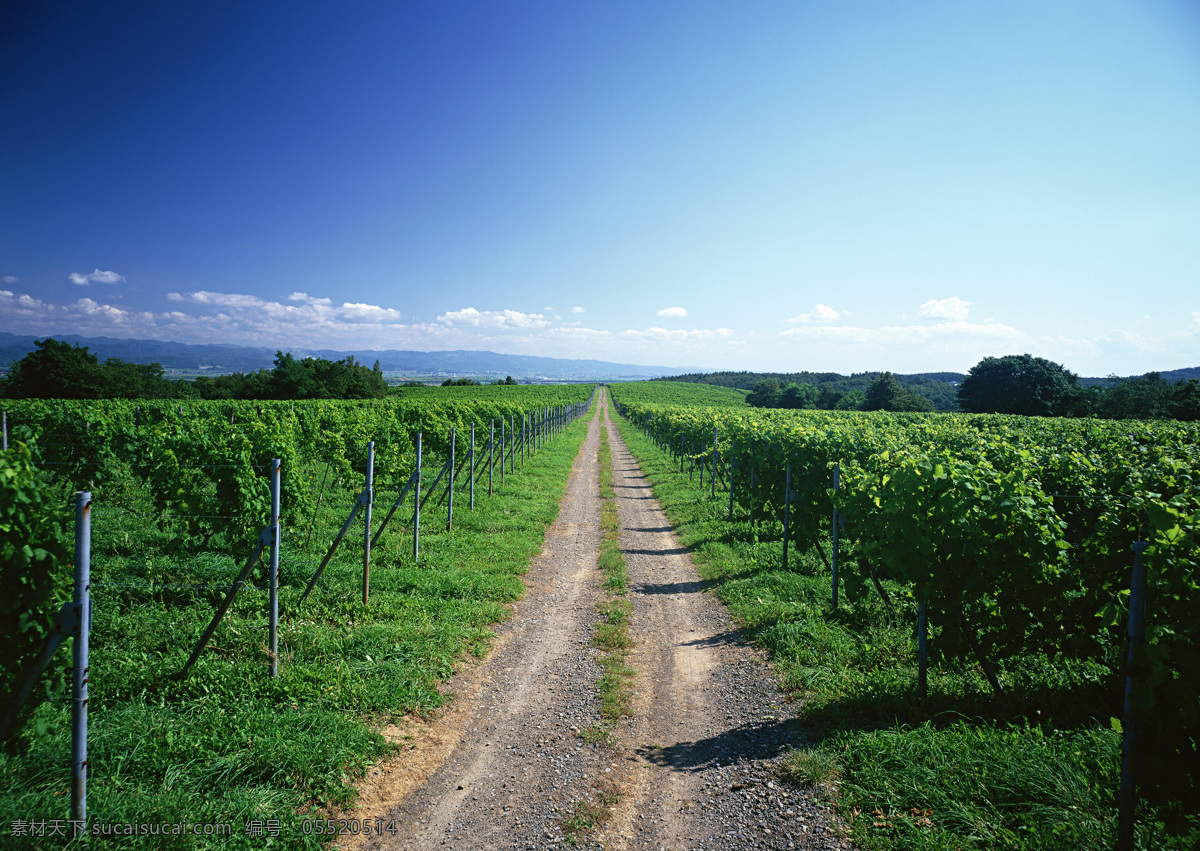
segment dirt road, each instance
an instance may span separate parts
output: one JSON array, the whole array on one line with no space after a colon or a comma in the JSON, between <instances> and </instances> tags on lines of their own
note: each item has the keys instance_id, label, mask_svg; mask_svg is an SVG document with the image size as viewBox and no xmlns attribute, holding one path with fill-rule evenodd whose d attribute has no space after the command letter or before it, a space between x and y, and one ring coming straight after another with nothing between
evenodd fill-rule
<instances>
[{"instance_id":1,"label":"dirt road","mask_svg":"<svg viewBox=\"0 0 1200 851\"><path fill-rule=\"evenodd\" d=\"M415 747L371 773L354 818L382 818L399 829L370 839L353 838L340 847L383 849L543 849L564 845L572 827L600 815L597 828L573 834L578 847L615 849L839 849L851 847L831 830L831 816L809 793L780 783L776 767L787 746L804 741L791 707L778 692L761 653L743 643L723 606L707 592L611 421L597 417L590 425L558 517L526 579L528 591L510 620L499 627L497 645L483 664L466 669L446 686L457 698L439 720L405 728ZM586 742L579 733L600 723L596 683L601 671L590 643L598 599L599 490L597 457L600 427L607 428L634 610L631 628L636 645L629 660L637 672L633 717L619 724L616 745ZM607 396L601 391L599 405L606 412Z\"/></svg>"}]
</instances>

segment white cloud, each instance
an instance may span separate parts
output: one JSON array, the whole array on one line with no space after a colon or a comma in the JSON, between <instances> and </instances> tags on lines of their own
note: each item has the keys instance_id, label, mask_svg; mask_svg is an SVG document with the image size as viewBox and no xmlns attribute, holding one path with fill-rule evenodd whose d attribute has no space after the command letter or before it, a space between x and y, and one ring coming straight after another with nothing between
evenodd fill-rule
<instances>
[{"instance_id":1,"label":"white cloud","mask_svg":"<svg viewBox=\"0 0 1200 851\"><path fill-rule=\"evenodd\" d=\"M119 283L125 280L124 277L113 271L103 271L97 268L91 273L84 274L78 273L71 273L67 278L73 283L77 285L86 286L93 282L111 284Z\"/></svg>"},{"instance_id":2,"label":"white cloud","mask_svg":"<svg viewBox=\"0 0 1200 851\"><path fill-rule=\"evenodd\" d=\"M461 310L448 312L437 317L437 321L450 325L499 328L541 328L549 325L543 314L528 314L513 310L491 311L480 311L472 307L468 307Z\"/></svg>"},{"instance_id":3,"label":"white cloud","mask_svg":"<svg viewBox=\"0 0 1200 851\"><path fill-rule=\"evenodd\" d=\"M1167 348L1167 337L1149 337L1133 332L1118 329L1104 335L1100 338L1100 342L1114 348L1123 349L1136 352L1164 352Z\"/></svg>"},{"instance_id":4,"label":"white cloud","mask_svg":"<svg viewBox=\"0 0 1200 851\"><path fill-rule=\"evenodd\" d=\"M196 291L188 294L168 293L168 299L177 301L181 300L188 301L198 304L225 307L248 308L265 308L269 303L260 297L244 294L236 294L205 291Z\"/></svg>"},{"instance_id":5,"label":"white cloud","mask_svg":"<svg viewBox=\"0 0 1200 851\"><path fill-rule=\"evenodd\" d=\"M786 321L793 323L804 323L818 321L823 322L832 321L838 318L838 312L829 306L822 304L816 304L812 312L792 317Z\"/></svg>"},{"instance_id":6,"label":"white cloud","mask_svg":"<svg viewBox=\"0 0 1200 851\"><path fill-rule=\"evenodd\" d=\"M571 312L577 314L581 314L585 312L585 309L579 306L574 306L571 308Z\"/></svg>"},{"instance_id":7,"label":"white cloud","mask_svg":"<svg viewBox=\"0 0 1200 851\"><path fill-rule=\"evenodd\" d=\"M845 372L873 369L891 369L895 371L929 371L927 364L938 364L938 369L965 371L985 356L1030 351L1034 346L1031 337L1019 329L1000 323L973 323L962 321L941 322L875 327L840 325L801 324L780 333L779 338L788 349L799 354L787 355L825 364L824 368Z\"/></svg>"},{"instance_id":8,"label":"white cloud","mask_svg":"<svg viewBox=\"0 0 1200 851\"><path fill-rule=\"evenodd\" d=\"M687 316L687 310L681 307L668 307L658 311L657 314L659 317L672 318L681 318Z\"/></svg>"},{"instance_id":9,"label":"white cloud","mask_svg":"<svg viewBox=\"0 0 1200 851\"><path fill-rule=\"evenodd\" d=\"M681 329L665 329L658 326L643 330L628 330L621 332L619 336L634 339L681 342L699 340L713 340L731 337L734 333L731 329L723 328L708 330L694 329L689 331Z\"/></svg>"},{"instance_id":10,"label":"white cloud","mask_svg":"<svg viewBox=\"0 0 1200 851\"><path fill-rule=\"evenodd\" d=\"M19 282L19 277L12 275L5 275L3 278L4 283L9 284L15 284Z\"/></svg>"},{"instance_id":11,"label":"white cloud","mask_svg":"<svg viewBox=\"0 0 1200 851\"><path fill-rule=\"evenodd\" d=\"M956 297L951 297L944 299L932 299L921 305L921 314L928 318L948 319L958 321L965 320L972 302L965 301Z\"/></svg>"},{"instance_id":12,"label":"white cloud","mask_svg":"<svg viewBox=\"0 0 1200 851\"><path fill-rule=\"evenodd\" d=\"M1191 314L1191 318L1195 323L1200 324L1200 311L1193 311Z\"/></svg>"},{"instance_id":13,"label":"white cloud","mask_svg":"<svg viewBox=\"0 0 1200 851\"><path fill-rule=\"evenodd\" d=\"M343 303L343 305L334 312L336 316L346 322L363 323L379 323L399 320L402 314L396 310L373 305L358 303Z\"/></svg>"},{"instance_id":14,"label":"white cloud","mask_svg":"<svg viewBox=\"0 0 1200 851\"><path fill-rule=\"evenodd\" d=\"M309 296L307 293L299 292L293 292L287 297L289 301L321 306L331 306L332 300L328 298L318 298Z\"/></svg>"},{"instance_id":15,"label":"white cloud","mask_svg":"<svg viewBox=\"0 0 1200 851\"><path fill-rule=\"evenodd\" d=\"M611 336L611 331L592 329L576 324L552 329L546 332L546 336L581 341L590 341Z\"/></svg>"},{"instance_id":16,"label":"white cloud","mask_svg":"<svg viewBox=\"0 0 1200 851\"><path fill-rule=\"evenodd\" d=\"M999 323L985 325L954 321L928 325L914 325L873 328L849 326L801 326L781 332L781 336L788 340L800 342L818 341L836 344L861 345L872 345L890 348L920 347L940 342L969 340L997 342L1021 340L1024 336L1018 329Z\"/></svg>"},{"instance_id":17,"label":"white cloud","mask_svg":"<svg viewBox=\"0 0 1200 851\"><path fill-rule=\"evenodd\" d=\"M67 334L132 336L136 329L153 323L153 313L131 311L100 303L88 297L69 304L55 304L24 294L16 294L8 290L0 290L0 313L4 318L4 329L14 333L41 334Z\"/></svg>"}]
</instances>

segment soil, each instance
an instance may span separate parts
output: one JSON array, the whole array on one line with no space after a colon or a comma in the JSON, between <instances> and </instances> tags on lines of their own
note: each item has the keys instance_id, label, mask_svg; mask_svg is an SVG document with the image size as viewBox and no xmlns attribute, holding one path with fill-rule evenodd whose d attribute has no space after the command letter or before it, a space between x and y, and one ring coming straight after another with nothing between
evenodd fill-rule
<instances>
[{"instance_id":1,"label":"soil","mask_svg":"<svg viewBox=\"0 0 1200 851\"><path fill-rule=\"evenodd\" d=\"M576 460L559 515L526 577L527 592L510 619L498 626L496 644L483 663L467 666L445 687L455 695L448 709L433 721L410 719L387 733L409 743L399 756L374 768L360 790L359 807L344 816L386 826L381 835L344 837L337 847L361 849L547 849L566 845L632 851L647 849L851 849L832 814L815 790L794 788L778 778L783 753L805 741L792 704L779 691L763 654L743 639L724 607L706 589L606 412L608 396L601 390L597 417ZM629 565L634 647L629 662L636 671L633 717L621 720L611 741L588 741L601 724L596 683L601 671L590 643L599 600L599 428L607 428L621 525L620 542Z\"/></svg>"}]
</instances>

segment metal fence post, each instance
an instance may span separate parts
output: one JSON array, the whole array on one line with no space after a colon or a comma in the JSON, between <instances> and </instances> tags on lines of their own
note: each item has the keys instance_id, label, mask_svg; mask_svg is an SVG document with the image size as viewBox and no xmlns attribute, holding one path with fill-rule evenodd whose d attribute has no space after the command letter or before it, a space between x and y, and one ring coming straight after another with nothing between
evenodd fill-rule
<instances>
[{"instance_id":1,"label":"metal fence post","mask_svg":"<svg viewBox=\"0 0 1200 851\"><path fill-rule=\"evenodd\" d=\"M1141 560L1142 554L1149 545L1145 542L1138 541L1131 545L1135 555L1131 579L1127 636L1129 640L1125 663L1125 677L1122 756L1118 802L1119 813L1117 851L1133 851L1136 792L1133 771L1137 733L1137 723L1133 708L1133 667L1136 653L1144 641L1145 619L1145 602L1147 571Z\"/></svg>"},{"instance_id":2,"label":"metal fence post","mask_svg":"<svg viewBox=\"0 0 1200 851\"><path fill-rule=\"evenodd\" d=\"M729 457L728 471L729 481L729 497L728 520L732 521L734 514L734 475L737 468L735 447L731 444L731 451Z\"/></svg>"},{"instance_id":3,"label":"metal fence post","mask_svg":"<svg viewBox=\"0 0 1200 851\"><path fill-rule=\"evenodd\" d=\"M421 495L421 474L422 452L422 434L418 433L416 451L416 481L413 526L413 557L415 563L419 557L419 530Z\"/></svg>"},{"instance_id":4,"label":"metal fence post","mask_svg":"<svg viewBox=\"0 0 1200 851\"><path fill-rule=\"evenodd\" d=\"M490 421L489 454L488 496L491 497L493 492L493 476L495 448L495 421L493 417Z\"/></svg>"},{"instance_id":5,"label":"metal fence post","mask_svg":"<svg viewBox=\"0 0 1200 851\"><path fill-rule=\"evenodd\" d=\"M750 465L749 474L750 522L750 528L752 536L755 532L756 514L755 509L758 496L755 487L757 483L757 478L756 469L753 463L752 456L747 460Z\"/></svg>"},{"instance_id":6,"label":"metal fence post","mask_svg":"<svg viewBox=\"0 0 1200 851\"><path fill-rule=\"evenodd\" d=\"M918 619L917 628L918 650L918 696L923 698L927 695L928 649L928 627L927 604L923 601L918 604L917 615Z\"/></svg>"},{"instance_id":7,"label":"metal fence post","mask_svg":"<svg viewBox=\"0 0 1200 851\"><path fill-rule=\"evenodd\" d=\"M838 510L835 502L832 513L832 523L831 584L831 607L836 610L838 606L838 553L839 549L838 538L838 531L839 521ZM836 494L840 487L840 463L835 463L833 473L833 489Z\"/></svg>"},{"instance_id":8,"label":"metal fence post","mask_svg":"<svg viewBox=\"0 0 1200 851\"><path fill-rule=\"evenodd\" d=\"M0 416L0 420L2 420L2 426L0 426L0 432L2 432L2 450L7 451L8 447L7 411L4 411Z\"/></svg>"},{"instance_id":9,"label":"metal fence post","mask_svg":"<svg viewBox=\"0 0 1200 851\"><path fill-rule=\"evenodd\" d=\"M365 498L364 511L364 539L363 562L362 600L364 605L368 604L369 594L371 539L371 517L373 497L374 459L375 443L371 440L368 445L367 468L364 493Z\"/></svg>"},{"instance_id":10,"label":"metal fence post","mask_svg":"<svg viewBox=\"0 0 1200 851\"><path fill-rule=\"evenodd\" d=\"M783 510L783 539L782 568L784 571L788 570L789 556L788 552L789 542L791 479L790 462L789 460L786 465Z\"/></svg>"},{"instance_id":11,"label":"metal fence post","mask_svg":"<svg viewBox=\"0 0 1200 851\"><path fill-rule=\"evenodd\" d=\"M269 582L269 675L273 678L278 676L279 568L281 534L280 525L281 487L281 460L277 458L271 461L271 514L270 523L272 529Z\"/></svg>"},{"instance_id":12,"label":"metal fence post","mask_svg":"<svg viewBox=\"0 0 1200 851\"><path fill-rule=\"evenodd\" d=\"M718 427L714 424L714 434L711 479L711 498L715 500L717 474L718 446Z\"/></svg>"},{"instance_id":13,"label":"metal fence post","mask_svg":"<svg viewBox=\"0 0 1200 851\"><path fill-rule=\"evenodd\" d=\"M475 437L476 425L473 420L471 427L471 445L469 458L470 478L470 508L473 512L475 505L475 474L476 452L476 441Z\"/></svg>"},{"instance_id":14,"label":"metal fence post","mask_svg":"<svg viewBox=\"0 0 1200 851\"><path fill-rule=\"evenodd\" d=\"M505 473L506 429L506 420L502 416L501 421L500 462L500 472L501 486L503 486L505 481Z\"/></svg>"},{"instance_id":15,"label":"metal fence post","mask_svg":"<svg viewBox=\"0 0 1200 851\"><path fill-rule=\"evenodd\" d=\"M71 819L86 833L87 741L89 656L88 649L91 618L90 580L90 513L92 498L91 492L76 492L75 571L74 603L78 608L78 633L75 637L73 652L71 792Z\"/></svg>"},{"instance_id":16,"label":"metal fence post","mask_svg":"<svg viewBox=\"0 0 1200 851\"><path fill-rule=\"evenodd\" d=\"M447 531L452 531L453 515L453 508L455 473L456 447L456 429L453 425L451 428L451 438L449 472L449 480L447 492L448 496L448 506Z\"/></svg>"}]
</instances>

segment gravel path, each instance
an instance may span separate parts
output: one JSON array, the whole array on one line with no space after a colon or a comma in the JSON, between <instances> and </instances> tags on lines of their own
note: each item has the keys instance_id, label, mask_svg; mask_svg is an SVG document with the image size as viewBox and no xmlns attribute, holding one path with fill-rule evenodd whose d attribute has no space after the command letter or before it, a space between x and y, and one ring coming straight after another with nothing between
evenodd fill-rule
<instances>
[{"instance_id":1,"label":"gravel path","mask_svg":"<svg viewBox=\"0 0 1200 851\"><path fill-rule=\"evenodd\" d=\"M413 747L372 772L350 817L395 823L397 832L370 837L349 837L338 847L380 849L539 849L560 847L568 840L562 824L580 803L617 799L601 828L578 836L578 846L612 849L847 849L853 846L833 833L831 814L808 793L779 783L776 770L785 749L804 740L760 653L741 640L724 607L707 593L613 424L596 419L576 461L559 516L526 579L528 591L510 620L499 626L496 646L485 662L465 669L446 686L457 698L439 719L389 731L412 741ZM599 599L597 557L599 539L598 447L600 427L608 428L622 528L621 543L630 565L634 647L629 663L638 671L633 718L621 721L615 746L585 742L578 733L600 723L596 682L601 674L590 641Z\"/></svg>"}]
</instances>

